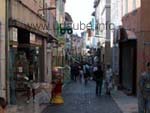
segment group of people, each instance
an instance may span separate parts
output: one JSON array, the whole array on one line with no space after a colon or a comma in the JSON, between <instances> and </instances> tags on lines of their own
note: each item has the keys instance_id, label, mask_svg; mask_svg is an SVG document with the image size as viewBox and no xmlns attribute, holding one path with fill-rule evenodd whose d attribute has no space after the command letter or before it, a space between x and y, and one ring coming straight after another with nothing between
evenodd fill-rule
<instances>
[{"instance_id":1,"label":"group of people","mask_svg":"<svg viewBox=\"0 0 150 113\"><path fill-rule=\"evenodd\" d=\"M99 62L92 64L94 65L87 63L89 62L79 62L81 63L76 62L72 64L71 65L71 78L73 81L77 81L79 78L79 80L82 84L83 79L86 86L88 82L88 80L94 80L96 83L96 95L101 95L102 86L103 84L103 79L105 82L106 94L110 95L111 94L111 90L113 86L113 76L112 71L110 65L107 65L107 66L106 70L103 65Z\"/></svg>"},{"instance_id":2,"label":"group of people","mask_svg":"<svg viewBox=\"0 0 150 113\"><path fill-rule=\"evenodd\" d=\"M83 79L85 82L85 86L90 78L91 80L92 78L92 69L91 71L92 67L89 63L85 62L81 62L79 63L80 62L76 62L72 64L71 65L71 80L76 81L79 79L82 84Z\"/></svg>"}]
</instances>

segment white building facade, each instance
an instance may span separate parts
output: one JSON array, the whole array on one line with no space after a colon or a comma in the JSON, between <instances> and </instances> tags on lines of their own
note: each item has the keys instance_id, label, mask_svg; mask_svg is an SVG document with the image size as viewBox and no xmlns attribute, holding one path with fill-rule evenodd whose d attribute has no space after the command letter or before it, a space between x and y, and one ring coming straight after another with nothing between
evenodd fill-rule
<instances>
[{"instance_id":1,"label":"white building facade","mask_svg":"<svg viewBox=\"0 0 150 113\"><path fill-rule=\"evenodd\" d=\"M111 56L110 41L110 28L109 30L110 25L110 21L111 17L110 18L111 12L110 13L111 4L110 0L95 0L94 5L95 10L96 26L96 34L95 34L97 38L99 38L100 45L101 49L101 62L103 62L105 64L111 64Z\"/></svg>"},{"instance_id":2,"label":"white building facade","mask_svg":"<svg viewBox=\"0 0 150 113\"><path fill-rule=\"evenodd\" d=\"M112 0L111 3L111 24L113 25L111 31L111 40L112 56L112 68L114 73L117 74L119 73L119 46L117 42L117 39L118 35L117 30L122 24L121 17L122 19L122 7L121 3L122 4L121 0Z\"/></svg>"}]
</instances>

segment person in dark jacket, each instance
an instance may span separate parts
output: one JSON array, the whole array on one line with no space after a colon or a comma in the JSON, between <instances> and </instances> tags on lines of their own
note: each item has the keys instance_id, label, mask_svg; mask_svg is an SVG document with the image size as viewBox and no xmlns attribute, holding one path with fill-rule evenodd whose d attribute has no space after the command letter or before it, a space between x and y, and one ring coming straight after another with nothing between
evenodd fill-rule
<instances>
[{"instance_id":1,"label":"person in dark jacket","mask_svg":"<svg viewBox=\"0 0 150 113\"><path fill-rule=\"evenodd\" d=\"M84 74L84 78L85 84L86 86L88 82L88 78L90 77L90 68L88 64L89 63L85 63L85 65L83 66Z\"/></svg>"},{"instance_id":2,"label":"person in dark jacket","mask_svg":"<svg viewBox=\"0 0 150 113\"><path fill-rule=\"evenodd\" d=\"M96 95L101 95L102 88L103 80L103 72L100 64L96 64L98 65L94 66L93 70L95 78L96 84Z\"/></svg>"}]
</instances>

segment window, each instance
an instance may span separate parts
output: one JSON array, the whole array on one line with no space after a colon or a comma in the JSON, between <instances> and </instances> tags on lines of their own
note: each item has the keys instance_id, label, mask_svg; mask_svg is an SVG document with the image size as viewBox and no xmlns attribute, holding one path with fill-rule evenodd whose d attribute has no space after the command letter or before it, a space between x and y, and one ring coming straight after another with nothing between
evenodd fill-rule
<instances>
[{"instance_id":1,"label":"window","mask_svg":"<svg viewBox=\"0 0 150 113\"><path fill-rule=\"evenodd\" d=\"M136 8L136 0L133 0L133 10L137 9Z\"/></svg>"},{"instance_id":2,"label":"window","mask_svg":"<svg viewBox=\"0 0 150 113\"><path fill-rule=\"evenodd\" d=\"M125 5L125 14L128 13L128 0L126 0Z\"/></svg>"}]
</instances>

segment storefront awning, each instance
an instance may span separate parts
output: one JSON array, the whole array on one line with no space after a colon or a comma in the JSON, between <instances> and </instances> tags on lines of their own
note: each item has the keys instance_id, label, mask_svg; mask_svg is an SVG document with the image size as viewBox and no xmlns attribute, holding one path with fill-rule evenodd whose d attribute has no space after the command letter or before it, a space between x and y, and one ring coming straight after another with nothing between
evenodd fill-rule
<instances>
[{"instance_id":1,"label":"storefront awning","mask_svg":"<svg viewBox=\"0 0 150 113\"><path fill-rule=\"evenodd\" d=\"M10 20L9 22L9 26L19 28L24 29L28 31L38 35L44 38L46 38L49 42L53 42L54 40L57 44L58 42L58 40L54 35L50 33L46 33L39 30L33 28L27 25L16 20Z\"/></svg>"},{"instance_id":2,"label":"storefront awning","mask_svg":"<svg viewBox=\"0 0 150 113\"><path fill-rule=\"evenodd\" d=\"M10 27L14 27L24 29L28 31L38 35L44 38L48 38L49 36L49 34L38 30L31 27L30 26L18 21L19 20L14 20L10 19L9 21L9 25Z\"/></svg>"},{"instance_id":3,"label":"storefront awning","mask_svg":"<svg viewBox=\"0 0 150 113\"><path fill-rule=\"evenodd\" d=\"M51 43L52 42L58 43L58 39L54 36L55 35L49 34L49 36L47 40L49 40L47 41Z\"/></svg>"},{"instance_id":4,"label":"storefront awning","mask_svg":"<svg viewBox=\"0 0 150 113\"><path fill-rule=\"evenodd\" d=\"M126 28L121 27L120 26L119 30L118 34L119 32L118 37L118 41L123 41L132 40L136 40L137 39L135 33L133 31L125 29Z\"/></svg>"}]
</instances>

